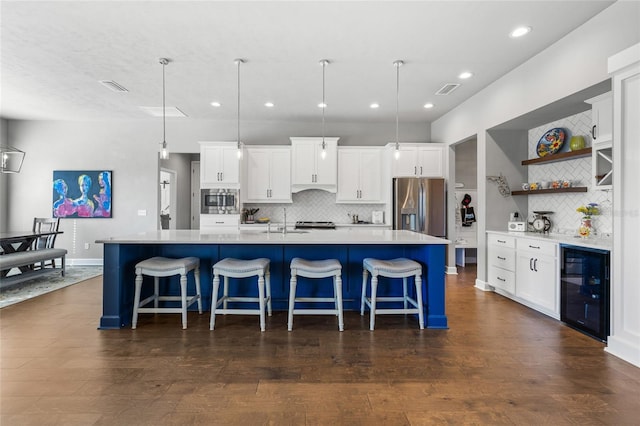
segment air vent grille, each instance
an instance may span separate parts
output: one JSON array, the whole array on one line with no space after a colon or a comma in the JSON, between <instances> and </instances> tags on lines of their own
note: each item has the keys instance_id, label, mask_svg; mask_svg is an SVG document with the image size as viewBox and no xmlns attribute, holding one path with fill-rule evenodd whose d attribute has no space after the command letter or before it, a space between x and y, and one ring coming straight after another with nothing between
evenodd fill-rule
<instances>
[{"instance_id":1,"label":"air vent grille","mask_svg":"<svg viewBox=\"0 0 640 426\"><path fill-rule=\"evenodd\" d=\"M454 83L447 83L434 94L439 95L448 95L460 86L460 84Z\"/></svg>"},{"instance_id":2,"label":"air vent grille","mask_svg":"<svg viewBox=\"0 0 640 426\"><path fill-rule=\"evenodd\" d=\"M148 114L155 117L163 117L163 107L154 107L140 106L139 108ZM176 107L172 107L168 106L166 108L166 117L187 117L187 115Z\"/></svg>"},{"instance_id":3,"label":"air vent grille","mask_svg":"<svg viewBox=\"0 0 640 426\"><path fill-rule=\"evenodd\" d=\"M115 91L116 92L128 92L128 89L118 83L114 81L106 80L102 80L98 82L100 83L111 90Z\"/></svg>"}]
</instances>

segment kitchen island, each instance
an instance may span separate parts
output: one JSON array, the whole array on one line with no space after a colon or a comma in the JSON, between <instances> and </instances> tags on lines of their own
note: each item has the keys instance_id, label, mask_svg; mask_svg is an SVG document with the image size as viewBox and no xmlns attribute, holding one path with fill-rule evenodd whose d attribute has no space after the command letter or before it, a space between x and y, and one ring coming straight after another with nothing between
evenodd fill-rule
<instances>
[{"instance_id":1,"label":"kitchen island","mask_svg":"<svg viewBox=\"0 0 640 426\"><path fill-rule=\"evenodd\" d=\"M130 325L133 306L135 270L135 263L154 256L175 257L195 256L200 259L203 306L209 309L211 305L211 269L213 264L226 257L245 259L264 257L270 259L272 300L274 310L286 310L288 306L289 282L289 263L294 256L312 259L336 258L341 262L343 269L343 294L345 310L359 310L362 281L362 260L367 257L386 259L405 257L418 261L423 267L423 292L425 311L425 325L429 328L448 328L445 306L445 253L448 240L403 230L362 229L291 231L286 234L260 231L217 232L192 230L162 230L96 240L104 246L103 301L103 312L100 322L100 329L115 329ZM244 279L233 286L250 297L257 291L254 280ZM189 275L188 288L192 293L194 286L193 278ZM381 277L380 292L385 281ZM316 292L314 296L322 296L323 292ZM390 292L402 287L396 285Z\"/></svg>"}]
</instances>

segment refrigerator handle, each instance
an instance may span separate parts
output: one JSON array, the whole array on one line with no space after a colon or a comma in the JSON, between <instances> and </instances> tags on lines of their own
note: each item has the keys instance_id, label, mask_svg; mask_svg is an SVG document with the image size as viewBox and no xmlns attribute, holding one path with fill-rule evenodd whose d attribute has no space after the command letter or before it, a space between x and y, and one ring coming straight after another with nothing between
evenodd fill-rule
<instances>
[{"instance_id":1,"label":"refrigerator handle","mask_svg":"<svg viewBox=\"0 0 640 426\"><path fill-rule=\"evenodd\" d=\"M424 182L420 179L418 190L418 208L417 212L418 220L418 232L423 233L425 232L424 225L425 219L424 214L425 216L425 193Z\"/></svg>"}]
</instances>

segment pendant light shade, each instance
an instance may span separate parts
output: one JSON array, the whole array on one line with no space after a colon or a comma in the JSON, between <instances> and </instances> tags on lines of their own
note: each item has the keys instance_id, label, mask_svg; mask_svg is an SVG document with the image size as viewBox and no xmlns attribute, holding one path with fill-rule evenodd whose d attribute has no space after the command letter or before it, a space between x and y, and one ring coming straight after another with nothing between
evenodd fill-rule
<instances>
[{"instance_id":1,"label":"pendant light shade","mask_svg":"<svg viewBox=\"0 0 640 426\"><path fill-rule=\"evenodd\" d=\"M239 58L234 60L237 67L237 154L238 158L242 158L242 150L240 136L240 68L241 64L245 63L247 61Z\"/></svg>"},{"instance_id":2,"label":"pendant light shade","mask_svg":"<svg viewBox=\"0 0 640 426\"><path fill-rule=\"evenodd\" d=\"M163 109L163 140L161 144L160 158L164 160L169 159L169 154L167 146L166 137L166 106L165 97L165 69L166 65L171 61L166 58L160 58L159 62L162 66L162 81L163 91L162 95Z\"/></svg>"},{"instance_id":3,"label":"pendant light shade","mask_svg":"<svg viewBox=\"0 0 640 426\"><path fill-rule=\"evenodd\" d=\"M394 155L397 160L400 156L399 145L399 68L405 63L401 60L397 60L393 62L396 69L396 130L395 147L395 151Z\"/></svg>"},{"instance_id":4,"label":"pendant light shade","mask_svg":"<svg viewBox=\"0 0 640 426\"><path fill-rule=\"evenodd\" d=\"M327 59L323 59L318 62L322 65L322 102L321 106L322 112L322 145L321 158L325 160L327 153L326 153L325 130L325 111L326 107L325 96L325 74L326 66L331 62Z\"/></svg>"},{"instance_id":5,"label":"pendant light shade","mask_svg":"<svg viewBox=\"0 0 640 426\"><path fill-rule=\"evenodd\" d=\"M1 173L18 173L20 172L25 155L25 152L11 146L5 145L0 146L1 164Z\"/></svg>"}]
</instances>

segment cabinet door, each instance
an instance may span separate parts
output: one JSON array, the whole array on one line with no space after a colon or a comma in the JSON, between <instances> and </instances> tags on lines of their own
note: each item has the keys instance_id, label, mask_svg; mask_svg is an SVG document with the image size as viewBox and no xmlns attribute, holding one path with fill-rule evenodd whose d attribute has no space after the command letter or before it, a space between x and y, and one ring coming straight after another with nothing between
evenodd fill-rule
<instances>
[{"instance_id":1,"label":"cabinet door","mask_svg":"<svg viewBox=\"0 0 640 426\"><path fill-rule=\"evenodd\" d=\"M252 202L261 201L268 198L269 193L270 161L270 154L268 150L263 150L251 149L246 152L247 157L246 161L247 169L246 200Z\"/></svg>"},{"instance_id":2,"label":"cabinet door","mask_svg":"<svg viewBox=\"0 0 640 426\"><path fill-rule=\"evenodd\" d=\"M359 191L360 189L359 201L376 202L381 201L382 195L382 150L363 150L360 154L359 180L360 184Z\"/></svg>"},{"instance_id":3,"label":"cabinet door","mask_svg":"<svg viewBox=\"0 0 640 426\"><path fill-rule=\"evenodd\" d=\"M601 142L611 141L613 134L613 105L611 96L608 96L594 103L592 107L592 137L594 145Z\"/></svg>"},{"instance_id":4,"label":"cabinet door","mask_svg":"<svg viewBox=\"0 0 640 426\"><path fill-rule=\"evenodd\" d=\"M360 179L360 155L361 151L357 150L342 150L339 152L338 171L338 178L337 201L359 201Z\"/></svg>"},{"instance_id":5,"label":"cabinet door","mask_svg":"<svg viewBox=\"0 0 640 426\"><path fill-rule=\"evenodd\" d=\"M291 157L290 150L280 149L271 152L270 171L270 175L269 202L291 202Z\"/></svg>"},{"instance_id":6,"label":"cabinet door","mask_svg":"<svg viewBox=\"0 0 640 426\"><path fill-rule=\"evenodd\" d=\"M309 143L295 143L292 147L292 184L310 184L314 183L316 171L316 155L315 144Z\"/></svg>"},{"instance_id":7,"label":"cabinet door","mask_svg":"<svg viewBox=\"0 0 640 426\"><path fill-rule=\"evenodd\" d=\"M201 185L212 184L220 184L220 171L219 162L221 151L221 147L203 147L201 151Z\"/></svg>"},{"instance_id":8,"label":"cabinet door","mask_svg":"<svg viewBox=\"0 0 640 426\"><path fill-rule=\"evenodd\" d=\"M443 177L443 149L440 147L430 147L426 146L418 148L418 175L424 177Z\"/></svg>"},{"instance_id":9,"label":"cabinet door","mask_svg":"<svg viewBox=\"0 0 640 426\"><path fill-rule=\"evenodd\" d=\"M518 252L516 270L517 283L516 288L516 296L521 298L544 309L550 313L558 314L557 304L559 291L557 287L557 271L556 258L549 256L539 256L535 254L527 252Z\"/></svg>"},{"instance_id":10,"label":"cabinet door","mask_svg":"<svg viewBox=\"0 0 640 426\"><path fill-rule=\"evenodd\" d=\"M316 174L315 183L321 185L336 185L337 181L337 149L335 144L326 143L326 155L324 159L321 156L322 148L322 144L320 141L316 146L315 158L316 168L315 166Z\"/></svg>"},{"instance_id":11,"label":"cabinet door","mask_svg":"<svg viewBox=\"0 0 640 426\"><path fill-rule=\"evenodd\" d=\"M401 144L399 150L400 153L398 158L395 158L395 150L393 153L394 157L392 158L393 170L393 177L412 177L417 176L418 172L417 166L416 149L415 147L403 147Z\"/></svg>"},{"instance_id":12,"label":"cabinet door","mask_svg":"<svg viewBox=\"0 0 640 426\"><path fill-rule=\"evenodd\" d=\"M227 184L239 184L240 159L238 157L238 152L236 147L222 147L221 152L220 168L221 176L221 182Z\"/></svg>"}]
</instances>

